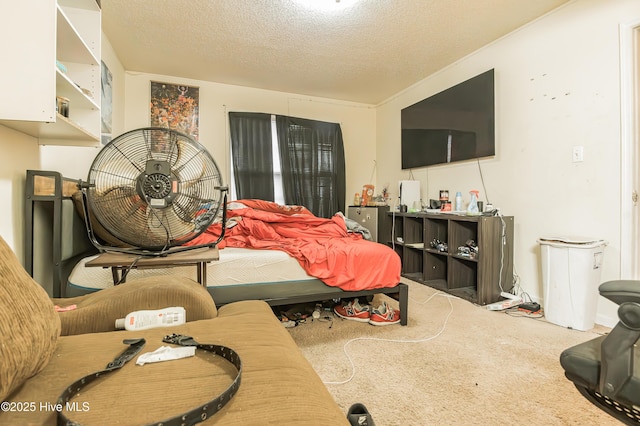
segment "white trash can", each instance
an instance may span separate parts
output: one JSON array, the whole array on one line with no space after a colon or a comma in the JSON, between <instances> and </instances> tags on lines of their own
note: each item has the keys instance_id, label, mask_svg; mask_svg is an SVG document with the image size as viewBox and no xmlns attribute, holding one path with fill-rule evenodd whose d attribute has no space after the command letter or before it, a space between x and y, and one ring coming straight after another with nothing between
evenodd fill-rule
<instances>
[{"instance_id":1,"label":"white trash can","mask_svg":"<svg viewBox=\"0 0 640 426\"><path fill-rule=\"evenodd\" d=\"M541 246L541 262L543 279L544 315L549 322L565 327L584 331L593 328L597 309L598 291L606 241L596 239L568 237L554 237L550 238L539 238L538 242Z\"/></svg>"}]
</instances>

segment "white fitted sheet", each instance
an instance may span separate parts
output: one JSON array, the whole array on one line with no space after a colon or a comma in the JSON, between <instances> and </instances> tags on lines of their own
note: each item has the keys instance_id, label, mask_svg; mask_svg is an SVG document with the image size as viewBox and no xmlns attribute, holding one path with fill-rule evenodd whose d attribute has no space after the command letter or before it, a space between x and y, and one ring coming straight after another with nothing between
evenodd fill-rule
<instances>
[{"instance_id":1,"label":"white fitted sheet","mask_svg":"<svg viewBox=\"0 0 640 426\"><path fill-rule=\"evenodd\" d=\"M227 247L219 251L219 260L207 264L207 287L307 280L314 280L315 278L307 274L297 261L286 253L278 250L262 250ZM113 286L112 268L86 267L85 263L98 256L83 258L73 269L68 280L67 286L85 290L98 290ZM196 279L196 265L154 269L132 269L127 276L128 281L137 278L162 275L178 275Z\"/></svg>"}]
</instances>

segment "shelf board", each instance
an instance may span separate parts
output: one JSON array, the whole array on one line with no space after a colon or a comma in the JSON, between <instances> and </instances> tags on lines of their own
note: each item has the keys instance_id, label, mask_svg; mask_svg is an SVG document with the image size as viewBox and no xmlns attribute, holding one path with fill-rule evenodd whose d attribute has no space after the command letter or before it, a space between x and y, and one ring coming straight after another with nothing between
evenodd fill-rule
<instances>
[{"instance_id":1,"label":"shelf board","mask_svg":"<svg viewBox=\"0 0 640 426\"><path fill-rule=\"evenodd\" d=\"M478 256L472 257L464 256L456 254L451 254L451 257L465 261L473 262L477 263L478 261Z\"/></svg>"},{"instance_id":2,"label":"shelf board","mask_svg":"<svg viewBox=\"0 0 640 426\"><path fill-rule=\"evenodd\" d=\"M99 110L100 106L93 99L88 96L65 74L58 69L56 69L56 83L57 95L69 99L70 108L78 108L95 110Z\"/></svg>"},{"instance_id":3,"label":"shelf board","mask_svg":"<svg viewBox=\"0 0 640 426\"><path fill-rule=\"evenodd\" d=\"M430 253L443 256L446 256L450 253L446 252L442 252L442 251L430 248L426 249L425 250L425 251Z\"/></svg>"},{"instance_id":4,"label":"shelf board","mask_svg":"<svg viewBox=\"0 0 640 426\"><path fill-rule=\"evenodd\" d=\"M56 114L56 122L41 122L10 120L2 121L2 124L8 127L39 139L39 143L45 145L64 145L87 146L98 146L100 141L100 137L89 132L60 114Z\"/></svg>"},{"instance_id":5,"label":"shelf board","mask_svg":"<svg viewBox=\"0 0 640 426\"><path fill-rule=\"evenodd\" d=\"M417 282L423 282L423 280L422 276L423 276L422 272L414 272L412 273L403 273L402 276Z\"/></svg>"},{"instance_id":6,"label":"shelf board","mask_svg":"<svg viewBox=\"0 0 640 426\"><path fill-rule=\"evenodd\" d=\"M85 9L96 12L101 12L101 6L99 0L58 0L58 3L64 7L71 7L81 9Z\"/></svg>"},{"instance_id":7,"label":"shelf board","mask_svg":"<svg viewBox=\"0 0 640 426\"><path fill-rule=\"evenodd\" d=\"M452 289L449 289L448 292L453 295L472 302L477 304L478 298L477 291L475 287L469 286L471 287L464 287Z\"/></svg>"},{"instance_id":8,"label":"shelf board","mask_svg":"<svg viewBox=\"0 0 640 426\"><path fill-rule=\"evenodd\" d=\"M447 284L447 281L443 279L437 279L435 280L430 280L426 281L422 280L421 282L428 286L444 292L449 292Z\"/></svg>"},{"instance_id":9,"label":"shelf board","mask_svg":"<svg viewBox=\"0 0 640 426\"><path fill-rule=\"evenodd\" d=\"M404 245L409 248L416 249L420 249L420 250L424 249L424 243L420 242L416 242L412 243L405 243Z\"/></svg>"},{"instance_id":10,"label":"shelf board","mask_svg":"<svg viewBox=\"0 0 640 426\"><path fill-rule=\"evenodd\" d=\"M57 59L64 64L65 62L82 63L86 64L99 65L100 61L96 57L80 36L62 8L58 5L57 12Z\"/></svg>"}]
</instances>

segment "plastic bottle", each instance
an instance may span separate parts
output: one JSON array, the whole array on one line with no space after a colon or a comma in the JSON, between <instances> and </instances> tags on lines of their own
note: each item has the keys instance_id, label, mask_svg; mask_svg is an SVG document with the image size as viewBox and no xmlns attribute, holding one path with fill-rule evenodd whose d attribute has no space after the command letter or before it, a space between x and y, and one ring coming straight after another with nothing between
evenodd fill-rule
<instances>
[{"instance_id":1,"label":"plastic bottle","mask_svg":"<svg viewBox=\"0 0 640 426\"><path fill-rule=\"evenodd\" d=\"M459 190L456 194L455 199L455 211L457 211L459 212L463 210L462 203L462 195L460 191Z\"/></svg>"},{"instance_id":2,"label":"plastic bottle","mask_svg":"<svg viewBox=\"0 0 640 426\"><path fill-rule=\"evenodd\" d=\"M467 213L472 214L478 214L478 207L477 203L479 192L478 190L471 190L470 192L471 196L471 200L467 208Z\"/></svg>"},{"instance_id":3,"label":"plastic bottle","mask_svg":"<svg viewBox=\"0 0 640 426\"><path fill-rule=\"evenodd\" d=\"M312 317L315 319L319 319L321 315L322 309L322 305L317 303L313 312Z\"/></svg>"},{"instance_id":4,"label":"plastic bottle","mask_svg":"<svg viewBox=\"0 0 640 426\"><path fill-rule=\"evenodd\" d=\"M116 329L137 330L144 330L149 328L175 326L186 323L186 311L184 307L169 307L164 309L152 310L142 310L129 313L125 318L116 319L115 324Z\"/></svg>"}]
</instances>

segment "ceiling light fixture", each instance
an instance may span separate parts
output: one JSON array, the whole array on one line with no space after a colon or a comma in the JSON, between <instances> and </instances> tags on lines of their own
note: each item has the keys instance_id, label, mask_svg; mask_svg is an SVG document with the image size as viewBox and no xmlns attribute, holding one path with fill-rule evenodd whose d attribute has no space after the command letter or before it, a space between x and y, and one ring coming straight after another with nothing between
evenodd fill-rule
<instances>
[{"instance_id":1,"label":"ceiling light fixture","mask_svg":"<svg viewBox=\"0 0 640 426\"><path fill-rule=\"evenodd\" d=\"M360 0L294 0L295 2L308 9L318 10L323 11L337 11L347 9L355 4Z\"/></svg>"}]
</instances>

